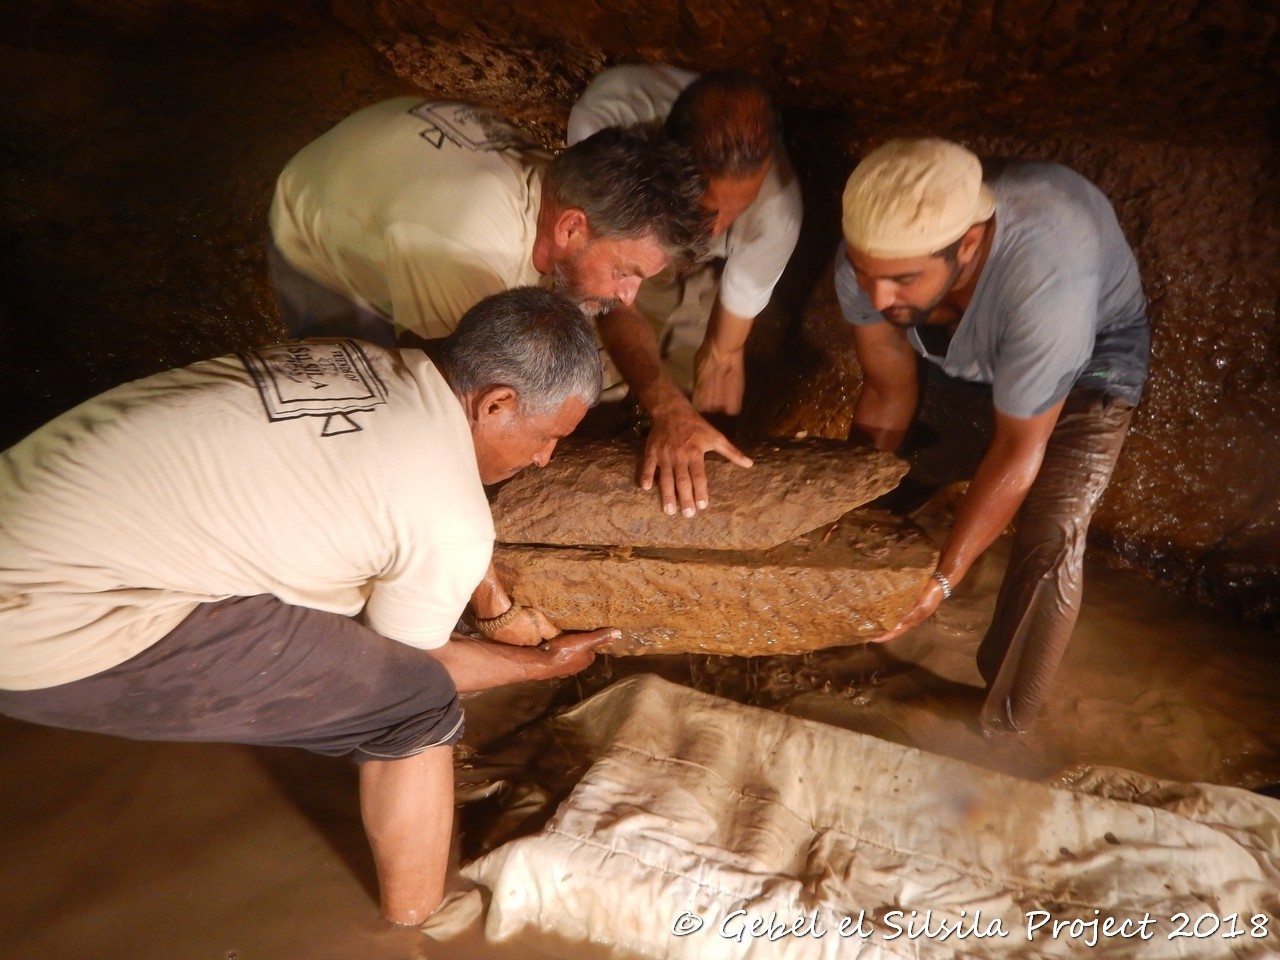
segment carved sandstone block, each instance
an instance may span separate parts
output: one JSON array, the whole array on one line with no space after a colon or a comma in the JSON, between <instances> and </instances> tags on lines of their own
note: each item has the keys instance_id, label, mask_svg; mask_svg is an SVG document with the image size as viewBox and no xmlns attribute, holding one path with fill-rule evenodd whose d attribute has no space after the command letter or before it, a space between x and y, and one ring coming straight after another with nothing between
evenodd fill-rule
<instances>
[{"instance_id":1,"label":"carved sandstone block","mask_svg":"<svg viewBox=\"0 0 1280 960\"><path fill-rule=\"evenodd\" d=\"M621 441L569 441L562 443L547 468L526 471L506 483L492 504L498 542L523 544L608 545L727 550L760 550L784 543L893 489L907 470L906 462L891 454L828 440L770 441L748 451L755 464L746 470L712 456L706 459L711 505L692 519L662 514L656 490L643 491L634 484L640 448Z\"/></svg>"},{"instance_id":2,"label":"carved sandstone block","mask_svg":"<svg viewBox=\"0 0 1280 960\"><path fill-rule=\"evenodd\" d=\"M751 656L797 653L854 642L877 633L899 620L934 568L937 551L915 524L877 511L853 511L787 543L761 552L640 548L617 550L499 544L494 557L498 572L519 602L541 608L567 631L612 626L623 629L623 640L600 650L614 654L699 653Z\"/></svg>"}]
</instances>

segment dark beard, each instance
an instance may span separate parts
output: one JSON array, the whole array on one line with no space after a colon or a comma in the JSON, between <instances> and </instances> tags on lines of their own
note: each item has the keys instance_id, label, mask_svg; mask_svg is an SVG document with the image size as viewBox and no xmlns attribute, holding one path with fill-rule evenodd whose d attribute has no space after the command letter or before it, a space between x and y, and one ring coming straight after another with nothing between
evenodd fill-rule
<instances>
[{"instance_id":1,"label":"dark beard","mask_svg":"<svg viewBox=\"0 0 1280 960\"><path fill-rule=\"evenodd\" d=\"M617 298L601 298L583 297L577 292L573 271L562 264L556 264L553 271L553 285L555 290L575 303L585 316L592 319L608 314L621 304Z\"/></svg>"},{"instance_id":2,"label":"dark beard","mask_svg":"<svg viewBox=\"0 0 1280 960\"><path fill-rule=\"evenodd\" d=\"M890 324L900 329L912 329L927 326L931 312L936 304L927 308L902 307L894 308L890 311L885 311L881 313Z\"/></svg>"},{"instance_id":3,"label":"dark beard","mask_svg":"<svg viewBox=\"0 0 1280 960\"><path fill-rule=\"evenodd\" d=\"M931 303L924 307L911 307L907 306L893 308L889 311L880 311L890 324L900 329L911 329L927 326L933 312L945 298L957 281L962 270L958 262L951 262L950 274L941 294Z\"/></svg>"}]
</instances>

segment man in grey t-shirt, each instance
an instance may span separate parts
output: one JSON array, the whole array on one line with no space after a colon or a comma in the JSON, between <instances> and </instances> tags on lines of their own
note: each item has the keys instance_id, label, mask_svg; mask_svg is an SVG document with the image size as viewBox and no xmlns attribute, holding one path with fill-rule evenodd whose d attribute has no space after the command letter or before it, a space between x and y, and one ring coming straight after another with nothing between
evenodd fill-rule
<instances>
[{"instance_id":1,"label":"man in grey t-shirt","mask_svg":"<svg viewBox=\"0 0 1280 960\"><path fill-rule=\"evenodd\" d=\"M1111 474L1146 376L1149 335L1138 267L1107 199L1083 177L1057 164L1008 162L985 177L979 159L957 144L929 139L891 141L867 156L850 177L844 196L842 244L835 281L844 317L855 326L855 346L864 377L853 424L880 449L898 449L923 395L918 357L941 378L989 385L994 426L929 582L899 624L877 639L888 641L928 618L1016 515L1018 526L993 619L977 655L988 688L983 725L1024 731L1030 726L1067 644L1079 610L1085 536L1091 516Z\"/></svg>"}]
</instances>

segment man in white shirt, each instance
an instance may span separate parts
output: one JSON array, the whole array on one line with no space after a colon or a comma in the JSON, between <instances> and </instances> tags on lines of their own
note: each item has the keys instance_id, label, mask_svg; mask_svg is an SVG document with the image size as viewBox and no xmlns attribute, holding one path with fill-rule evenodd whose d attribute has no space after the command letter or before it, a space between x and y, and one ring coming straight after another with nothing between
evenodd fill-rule
<instances>
[{"instance_id":1,"label":"man in white shirt","mask_svg":"<svg viewBox=\"0 0 1280 960\"><path fill-rule=\"evenodd\" d=\"M353 340L302 340L195 364L118 387L62 415L0 455L0 713L33 722L142 739L216 741L298 747L359 762L362 813L378 870L384 915L396 922L420 922L442 897L453 807L451 745L463 732L458 694L521 680L564 676L585 668L609 631L558 637L538 647L508 646L452 632L490 561L494 532L483 485L504 480L529 464L542 466L599 395L600 362L591 326L572 302L549 291L523 288L486 299L466 314L433 363L421 350L388 350Z\"/></svg>"},{"instance_id":2,"label":"man in white shirt","mask_svg":"<svg viewBox=\"0 0 1280 960\"><path fill-rule=\"evenodd\" d=\"M592 81L570 113L567 140L572 145L609 126L661 121L669 138L688 145L707 185L701 204L713 222L712 261L673 279L662 277L645 281L633 310L623 306L597 321L601 336L617 368L617 379L625 381L654 421L639 479L648 489L656 473L665 511L690 516L709 502L702 456L712 450L745 467L751 462L699 414L737 414L741 410L745 384L745 345L755 317L765 308L796 244L802 216L800 188L778 136L776 113L766 88L747 74L730 70L702 75L665 65L626 65L604 71Z\"/></svg>"},{"instance_id":3,"label":"man in white shirt","mask_svg":"<svg viewBox=\"0 0 1280 960\"><path fill-rule=\"evenodd\" d=\"M701 251L706 230L698 204L702 184L687 152L653 134L616 130L592 138L552 159L496 113L473 105L402 97L375 104L348 117L293 156L279 177L270 211L272 274L289 336L352 335L394 346L392 323L417 341L447 336L463 313L483 297L520 285L552 285L591 314L631 303L642 280Z\"/></svg>"}]
</instances>

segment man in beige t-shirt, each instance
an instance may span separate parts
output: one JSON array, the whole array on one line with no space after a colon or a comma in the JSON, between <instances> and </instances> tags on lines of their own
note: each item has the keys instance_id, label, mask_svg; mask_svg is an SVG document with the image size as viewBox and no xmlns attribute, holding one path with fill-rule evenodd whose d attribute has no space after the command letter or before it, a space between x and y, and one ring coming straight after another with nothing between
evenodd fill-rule
<instances>
[{"instance_id":1,"label":"man in beige t-shirt","mask_svg":"<svg viewBox=\"0 0 1280 960\"><path fill-rule=\"evenodd\" d=\"M564 676L586 667L607 631L560 637L538 647L515 647L466 637L452 631L490 560L494 532L483 485L504 480L529 464L543 465L599 395L600 365L591 326L572 302L549 291L526 288L487 298L466 314L433 363L419 350L388 350L353 340L310 340L209 360L121 386L80 405L0 454L0 713L34 722L143 739L212 741L297 746L359 762L362 809L380 878L384 912L391 920L419 922L440 899L451 830L452 750L463 723L457 694L525 679ZM547 357L561 360L549 384Z\"/></svg>"},{"instance_id":2,"label":"man in beige t-shirt","mask_svg":"<svg viewBox=\"0 0 1280 960\"><path fill-rule=\"evenodd\" d=\"M290 336L353 334L391 344L389 322L421 339L448 335L464 311L483 297L521 284L553 285L592 315L634 300L640 282L699 251L706 229L698 203L702 186L688 152L658 136L638 131L613 131L585 142L552 159L497 114L477 106L403 97L359 110L300 151L280 173L270 212L273 275Z\"/></svg>"}]
</instances>

